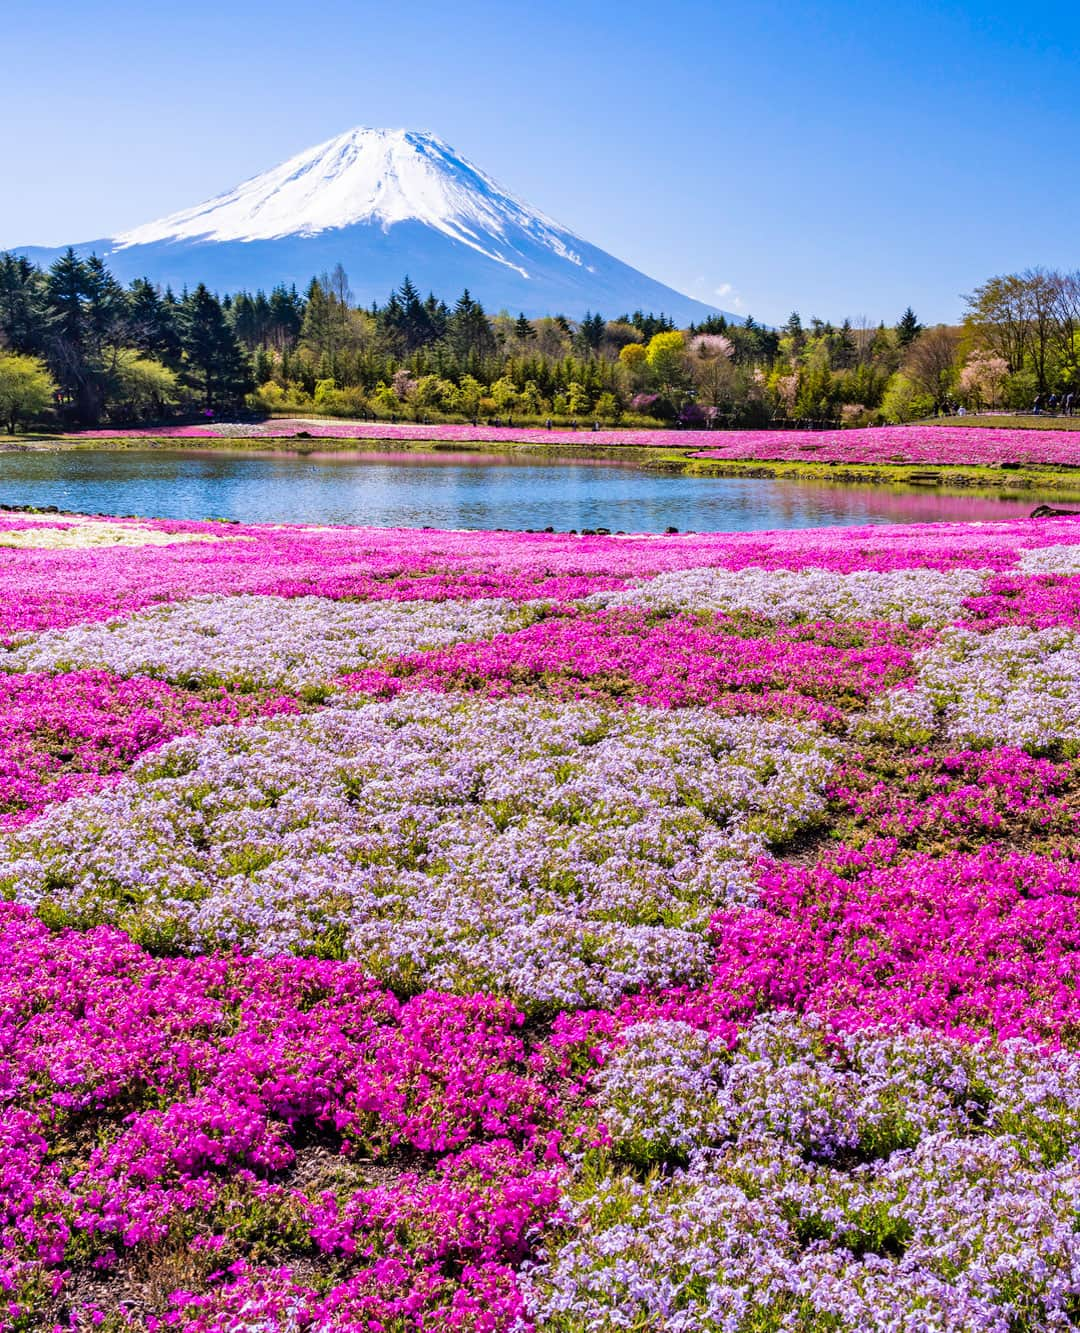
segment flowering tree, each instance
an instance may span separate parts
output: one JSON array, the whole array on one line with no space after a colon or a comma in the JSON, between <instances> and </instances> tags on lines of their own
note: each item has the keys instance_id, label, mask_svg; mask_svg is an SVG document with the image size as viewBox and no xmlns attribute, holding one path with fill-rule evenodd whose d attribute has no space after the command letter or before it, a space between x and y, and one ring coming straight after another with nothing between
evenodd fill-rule
<instances>
[{"instance_id":1,"label":"flowering tree","mask_svg":"<svg viewBox=\"0 0 1080 1333\"><path fill-rule=\"evenodd\" d=\"M968 358L959 375L958 388L961 396L970 407L997 406L1003 386L1009 374L1008 362L1001 356L989 351L975 350Z\"/></svg>"},{"instance_id":2,"label":"flowering tree","mask_svg":"<svg viewBox=\"0 0 1080 1333\"><path fill-rule=\"evenodd\" d=\"M721 358L729 360L734 356L734 345L730 339L721 334L698 334L692 338L689 344L689 349L692 356L698 360L709 361Z\"/></svg>"}]
</instances>

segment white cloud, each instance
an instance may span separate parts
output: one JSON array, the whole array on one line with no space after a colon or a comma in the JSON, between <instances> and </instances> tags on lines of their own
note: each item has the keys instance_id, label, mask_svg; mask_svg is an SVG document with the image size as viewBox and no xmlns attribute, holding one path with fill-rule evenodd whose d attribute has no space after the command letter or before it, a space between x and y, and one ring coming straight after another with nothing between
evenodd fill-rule
<instances>
[{"instance_id":1,"label":"white cloud","mask_svg":"<svg viewBox=\"0 0 1080 1333\"><path fill-rule=\"evenodd\" d=\"M718 301L722 302L724 308L731 312L740 312L746 309L746 301L737 293L733 283L725 281L715 284L702 276L697 279L694 289L700 294L700 298L710 303Z\"/></svg>"}]
</instances>

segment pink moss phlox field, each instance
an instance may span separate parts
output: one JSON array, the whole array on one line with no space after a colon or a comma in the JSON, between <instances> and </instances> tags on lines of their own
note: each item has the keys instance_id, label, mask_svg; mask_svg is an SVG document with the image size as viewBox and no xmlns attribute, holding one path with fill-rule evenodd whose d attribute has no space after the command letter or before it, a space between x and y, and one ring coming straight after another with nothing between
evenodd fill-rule
<instances>
[{"instance_id":1,"label":"pink moss phlox field","mask_svg":"<svg viewBox=\"0 0 1080 1333\"><path fill-rule=\"evenodd\" d=\"M334 1329L342 1333L377 1333L384 1329L444 1330L448 1333L499 1333L510 1328L526 1333L534 1327L525 1311L512 1268L500 1263L465 1263L456 1278L447 1277L439 1264L422 1267L393 1258L381 1258L369 1268L325 1294L297 1280L288 1270L259 1271L241 1263L229 1267L224 1284L210 1292L177 1292L172 1299L173 1308L157 1328L182 1328L187 1333L243 1333L252 1327L250 1320L257 1311L258 1328Z\"/></svg>"},{"instance_id":2,"label":"pink moss phlox field","mask_svg":"<svg viewBox=\"0 0 1080 1333\"><path fill-rule=\"evenodd\" d=\"M255 716L269 716L296 711L297 703L287 697L265 698L231 695L223 690L200 695L178 690L159 680L137 677L121 678L104 671L81 671L54 675L40 673L0 674L0 828L13 828L36 817L47 805L95 791L127 768L140 755L177 736Z\"/></svg>"},{"instance_id":3,"label":"pink moss phlox field","mask_svg":"<svg viewBox=\"0 0 1080 1333\"><path fill-rule=\"evenodd\" d=\"M159 602L181 600L203 593L251 593L284 596L316 595L381 600L506 598L568 602L672 570L699 568L827 569L839 572L900 570L913 568L1015 570L1020 553L1076 542L1080 524L1070 518L1031 523L910 525L756 533L621 537L514 533L283 527L154 522L156 528L237 539L139 548L118 546L76 550L0 549L0 637L122 615Z\"/></svg>"},{"instance_id":4,"label":"pink moss phlox field","mask_svg":"<svg viewBox=\"0 0 1080 1333\"><path fill-rule=\"evenodd\" d=\"M966 600L960 622L978 630L989 630L1009 625L1024 625L1039 629L1060 624L1080 629L1080 577L1058 575L1018 575L1005 572L990 576L982 593Z\"/></svg>"},{"instance_id":5,"label":"pink moss phlox field","mask_svg":"<svg viewBox=\"0 0 1080 1333\"><path fill-rule=\"evenodd\" d=\"M1063 1333L1080 1324L1080 530L1076 520L644 537L143 523L56 519L0 516L18 541L0 549L0 886L0 1037L0 1333L444 1333L780 1332ZM861 432L894 451L922 448L920 429ZM213 539L153 544L146 533Z\"/></svg>"},{"instance_id":6,"label":"pink moss phlox field","mask_svg":"<svg viewBox=\"0 0 1080 1333\"><path fill-rule=\"evenodd\" d=\"M351 688L390 695L405 689L472 689L498 696L522 692L539 692L555 696L624 698L659 707L710 705L730 711L795 714L835 723L844 716L843 707L855 707L876 693L909 680L913 647L926 645L930 638L887 623L824 624L775 626L732 620L705 627L686 615L655 622L642 611L617 611L545 619L523 630L399 660L383 670L359 673L342 679Z\"/></svg>"},{"instance_id":7,"label":"pink moss phlox field","mask_svg":"<svg viewBox=\"0 0 1080 1333\"><path fill-rule=\"evenodd\" d=\"M153 959L115 930L52 933L21 908L0 908L0 1000L6 1061L0 1104L5 1204L1 1279L9 1292L40 1283L58 1286L56 1309L63 1307L63 1265L87 1262L104 1278L147 1246L181 1246L219 1270L235 1259L238 1227L262 1225L270 1253L275 1227L300 1247L365 1265L333 1299L386 1308L431 1285L418 1309L456 1298L446 1268L482 1267L511 1305L515 1298L510 1269L528 1252L536 1228L557 1204L559 1097L542 1074L550 1064L523 1034L521 1015L504 1001L430 994L402 1002L371 984L353 965L313 960ZM368 1179L362 1162L398 1151L412 1154L413 1168ZM91 1116L104 1129L86 1150L73 1149Z\"/></svg>"},{"instance_id":8,"label":"pink moss phlox field","mask_svg":"<svg viewBox=\"0 0 1080 1333\"><path fill-rule=\"evenodd\" d=\"M701 457L771 461L900 462L935 464L999 465L1004 462L1076 465L1080 460L1080 448L1072 431L1064 430L990 429L950 425L911 425L823 431L728 431L644 429L592 430L590 424L580 430L438 424L422 424L279 418L256 423L222 423L127 430L111 429L82 432L83 438L283 438L303 432L313 438L372 440L425 440L455 442L608 445L635 447L697 448Z\"/></svg>"},{"instance_id":9,"label":"pink moss phlox field","mask_svg":"<svg viewBox=\"0 0 1080 1333\"><path fill-rule=\"evenodd\" d=\"M761 906L745 913L719 914L712 923L717 952L714 981L720 1019L729 1020L733 995L759 1010L780 1007L823 1013L843 1027L886 1026L903 1029L916 1025L965 1037L1024 1037L1050 1046L1075 1045L1080 1033L1080 866L1070 861L991 850L934 858L921 854L897 862L885 844L859 852L841 849L817 867L775 866L763 871Z\"/></svg>"},{"instance_id":10,"label":"pink moss phlox field","mask_svg":"<svg viewBox=\"0 0 1080 1333\"><path fill-rule=\"evenodd\" d=\"M1004 463L1076 466L1080 461L1080 448L1073 431L1037 431L1021 429L906 425L838 431L735 432L712 437L697 456L706 458L851 463L901 463L999 466Z\"/></svg>"},{"instance_id":11,"label":"pink moss phlox field","mask_svg":"<svg viewBox=\"0 0 1080 1333\"><path fill-rule=\"evenodd\" d=\"M883 840L860 851L840 846L814 866L762 864L762 898L754 909L717 914L711 925L716 950L712 985L699 991L679 990L627 999L619 1008L615 1028L603 1023L599 1031L609 1034L628 1024L659 1019L690 1023L731 1044L740 1027L758 1013L785 1010L822 1015L840 1029L930 1030L968 1041L1026 1039L1049 1048L1077 1046L1080 1031L1080 866L1054 858L992 850L938 857L921 854L898 860L896 841Z\"/></svg>"},{"instance_id":12,"label":"pink moss phlox field","mask_svg":"<svg viewBox=\"0 0 1080 1333\"><path fill-rule=\"evenodd\" d=\"M1027 844L1035 842L1075 856L1080 847L1080 809L1074 797L1078 771L1075 761L1063 763L1033 756L1012 746L993 749L942 754L917 751L883 760L855 754L837 768L828 789L848 841L868 842L886 838L923 850L964 848L974 850L991 840L1010 839Z\"/></svg>"}]
</instances>

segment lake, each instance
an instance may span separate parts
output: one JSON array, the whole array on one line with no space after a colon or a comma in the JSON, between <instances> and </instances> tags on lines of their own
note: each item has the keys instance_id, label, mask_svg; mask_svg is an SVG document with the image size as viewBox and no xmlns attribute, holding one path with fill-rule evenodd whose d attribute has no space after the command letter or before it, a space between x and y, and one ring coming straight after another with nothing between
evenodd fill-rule
<instances>
[{"instance_id":1,"label":"lake","mask_svg":"<svg viewBox=\"0 0 1080 1333\"><path fill-rule=\"evenodd\" d=\"M288 522L448 528L575 529L732 531L892 522L1011 519L1024 516L1039 503L1061 504L1077 498L1055 493L1008 493L901 487L874 487L764 479L691 477L655 472L608 460L530 458L520 455L470 454L262 452L188 449L0 453L0 501L12 505L55 506L70 511L191 519L229 518L247 522Z\"/></svg>"}]
</instances>

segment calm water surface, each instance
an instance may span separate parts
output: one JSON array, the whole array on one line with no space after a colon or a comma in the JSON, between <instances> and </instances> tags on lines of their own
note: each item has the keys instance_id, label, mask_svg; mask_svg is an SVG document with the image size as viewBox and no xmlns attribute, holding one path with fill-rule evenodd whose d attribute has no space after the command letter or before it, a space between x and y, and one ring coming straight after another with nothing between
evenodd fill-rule
<instances>
[{"instance_id":1,"label":"calm water surface","mask_svg":"<svg viewBox=\"0 0 1080 1333\"><path fill-rule=\"evenodd\" d=\"M899 487L862 487L761 479L688 477L649 472L627 464L581 459L552 461L493 454L263 453L185 449L154 450L0 453L0 501L77 511L192 519L218 517L250 522L292 522L452 528L606 528L629 531L662 531L668 526L697 531L725 531L891 522L1006 519L1025 516L1040 502L1059 504L1080 500L1057 493L996 494Z\"/></svg>"}]
</instances>

